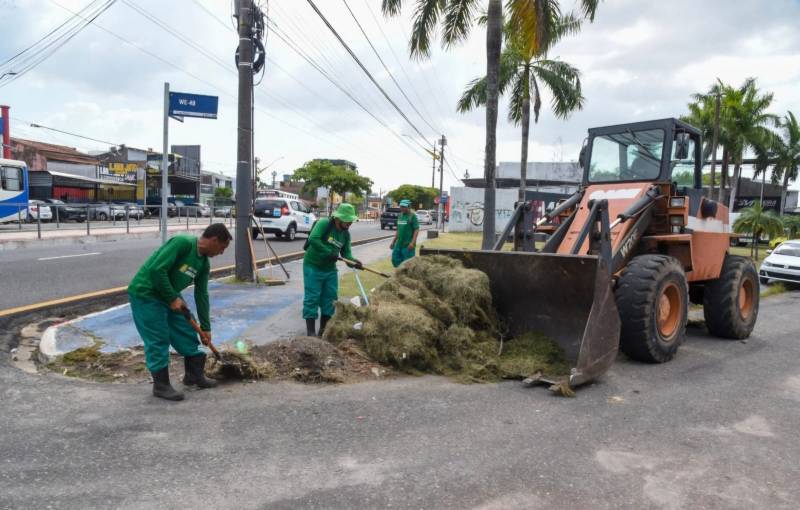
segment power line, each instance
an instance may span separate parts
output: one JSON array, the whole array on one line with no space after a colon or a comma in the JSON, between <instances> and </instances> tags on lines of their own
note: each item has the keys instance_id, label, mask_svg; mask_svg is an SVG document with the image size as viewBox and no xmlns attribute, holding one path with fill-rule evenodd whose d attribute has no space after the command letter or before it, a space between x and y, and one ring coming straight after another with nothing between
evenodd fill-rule
<instances>
[{"instance_id":1,"label":"power line","mask_svg":"<svg viewBox=\"0 0 800 510\"><path fill-rule=\"evenodd\" d=\"M77 16L84 20L84 24L79 22L45 44L43 46L32 51L31 55L27 57L27 62L23 60L22 68L14 73L11 79L0 85L0 87L7 85L15 81L46 60L67 43L113 5L117 0L108 0L107 2L88 14L91 17L87 18L80 14L76 13L68 22ZM46 40L44 38L33 45L5 62L4 64L9 70L15 63L19 63L19 58L38 44ZM94 1L85 7L82 11L87 9Z\"/></svg>"},{"instance_id":2,"label":"power line","mask_svg":"<svg viewBox=\"0 0 800 510\"><path fill-rule=\"evenodd\" d=\"M424 99L415 86L413 81L407 71L401 60L397 55L389 38L377 18L369 4L369 0L364 0L365 5L373 21L378 28L396 63L403 73L411 88L421 105L427 116L433 120L434 116L430 112L427 107ZM440 133L444 131L443 129L434 127L435 132Z\"/></svg>"},{"instance_id":3,"label":"power line","mask_svg":"<svg viewBox=\"0 0 800 510\"><path fill-rule=\"evenodd\" d=\"M313 66L352 100L358 104L361 108L387 129L391 130L388 125L373 115L371 111L364 106L342 86L337 83L323 68L301 50L299 50L296 43L291 43L285 39L289 38L288 34L282 33L286 38L276 31L276 36L286 43L289 47ZM275 61L271 57L267 57L267 61L271 63L289 77L311 93L324 101L324 99L316 92L310 89L303 83L282 67ZM263 91L259 91L283 104L289 109L307 120L313 125L317 122L301 112L300 112L289 103L272 94ZM207 9L203 9L205 13L212 17L220 23L227 29L229 29L220 19ZM183 37L172 30L167 30L172 34L185 42L193 46L197 46L196 44L185 41ZM281 30L268 15L266 20L272 25L274 30ZM338 135L332 134L336 137L347 143L351 143ZM122 0L128 5L130 0ZM215 59L219 65L219 59ZM158 25L163 27L163 23Z\"/></svg>"},{"instance_id":4,"label":"power line","mask_svg":"<svg viewBox=\"0 0 800 510\"><path fill-rule=\"evenodd\" d=\"M419 134L421 138L425 139L425 136L414 124L391 98L376 80L353 51L342 38L336 30L330 23L321 11L317 7L313 0L307 0L307 1L340 43L347 51L374 85L379 89L382 94L386 99L411 127Z\"/></svg>"},{"instance_id":5,"label":"power line","mask_svg":"<svg viewBox=\"0 0 800 510\"><path fill-rule=\"evenodd\" d=\"M345 6L356 24L372 50L387 73L392 81L411 107L417 114L420 118L426 124L435 132L438 131L419 111L400 85L393 74L384 61L352 10L346 0L342 0Z\"/></svg>"},{"instance_id":6,"label":"power line","mask_svg":"<svg viewBox=\"0 0 800 510\"><path fill-rule=\"evenodd\" d=\"M275 36L277 37L321 74L339 90L377 122L391 133L406 146L411 148L416 155L421 156L415 149L409 145L402 136L392 129L389 125L379 118L332 77L324 69L293 42L290 37L277 26L273 20L268 20L275 31Z\"/></svg>"},{"instance_id":7,"label":"power line","mask_svg":"<svg viewBox=\"0 0 800 510\"><path fill-rule=\"evenodd\" d=\"M112 146L116 146L123 145L117 143L106 141L75 133L43 125L30 121L16 117L11 117L11 119L18 122L22 122L26 123L31 127L44 129L64 134L71 136L96 142L101 143Z\"/></svg>"}]
</instances>

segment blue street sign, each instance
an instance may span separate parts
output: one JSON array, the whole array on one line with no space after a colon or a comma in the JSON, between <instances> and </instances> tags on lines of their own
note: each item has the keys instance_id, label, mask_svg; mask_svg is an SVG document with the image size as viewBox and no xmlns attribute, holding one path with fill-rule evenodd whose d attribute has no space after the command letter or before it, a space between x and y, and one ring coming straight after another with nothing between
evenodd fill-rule
<instances>
[{"instance_id":1,"label":"blue street sign","mask_svg":"<svg viewBox=\"0 0 800 510\"><path fill-rule=\"evenodd\" d=\"M213 119L217 119L218 103L218 97L176 92L169 92L169 115L173 117L189 117Z\"/></svg>"},{"instance_id":2,"label":"blue street sign","mask_svg":"<svg viewBox=\"0 0 800 510\"><path fill-rule=\"evenodd\" d=\"M441 202L442 204L446 204L448 200L448 195L443 194L441 197Z\"/></svg>"}]
</instances>

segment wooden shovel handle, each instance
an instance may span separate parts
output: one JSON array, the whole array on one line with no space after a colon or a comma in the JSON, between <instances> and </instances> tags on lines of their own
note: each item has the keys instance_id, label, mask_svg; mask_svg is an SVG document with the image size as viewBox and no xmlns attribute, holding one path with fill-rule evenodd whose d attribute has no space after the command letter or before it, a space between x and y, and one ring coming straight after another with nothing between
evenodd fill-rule
<instances>
[{"instance_id":1,"label":"wooden shovel handle","mask_svg":"<svg viewBox=\"0 0 800 510\"><path fill-rule=\"evenodd\" d=\"M209 339L205 331L202 330L200 326L194 318L191 312L187 307L183 307L181 311L191 326L196 331L200 338L202 343L210 349L217 360L221 360L221 355L213 344Z\"/></svg>"}]
</instances>

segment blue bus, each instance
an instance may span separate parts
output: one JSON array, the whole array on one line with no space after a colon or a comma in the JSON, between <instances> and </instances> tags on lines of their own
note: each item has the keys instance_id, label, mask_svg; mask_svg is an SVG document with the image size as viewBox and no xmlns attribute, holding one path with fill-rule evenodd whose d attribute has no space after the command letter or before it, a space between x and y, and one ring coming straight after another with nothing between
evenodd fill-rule
<instances>
[{"instance_id":1,"label":"blue bus","mask_svg":"<svg viewBox=\"0 0 800 510\"><path fill-rule=\"evenodd\" d=\"M25 162L21 161L6 159L0 159L0 223L15 222L21 219L25 220L27 217L28 199L29 197L28 170Z\"/></svg>"}]
</instances>

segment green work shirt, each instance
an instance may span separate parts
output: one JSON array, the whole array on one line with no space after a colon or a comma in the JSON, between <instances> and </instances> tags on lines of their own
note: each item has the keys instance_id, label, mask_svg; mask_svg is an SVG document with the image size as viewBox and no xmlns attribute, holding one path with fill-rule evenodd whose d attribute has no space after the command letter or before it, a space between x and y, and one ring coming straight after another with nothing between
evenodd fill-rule
<instances>
[{"instance_id":1,"label":"green work shirt","mask_svg":"<svg viewBox=\"0 0 800 510\"><path fill-rule=\"evenodd\" d=\"M332 256L340 254L347 259L353 259L351 248L350 237L347 231L340 230L333 226L327 235L329 224L334 220L331 218L323 218L318 220L309 235L308 242L308 247L304 256L304 264L309 264L320 270L327 271L335 270L336 265L336 261L331 259Z\"/></svg>"},{"instance_id":2,"label":"green work shirt","mask_svg":"<svg viewBox=\"0 0 800 510\"><path fill-rule=\"evenodd\" d=\"M419 222L415 213L410 211L408 214L400 214L397 219L397 240L394 247L400 247L404 248L407 247L413 238L414 232L419 231Z\"/></svg>"},{"instance_id":3,"label":"green work shirt","mask_svg":"<svg viewBox=\"0 0 800 510\"><path fill-rule=\"evenodd\" d=\"M210 267L209 258L198 253L198 238L178 235L172 238L149 257L138 271L128 287L129 293L141 298L156 299L168 304L180 296L180 292L194 283L195 287L194 293L198 316L202 329L206 331L211 331L208 286Z\"/></svg>"}]
</instances>

